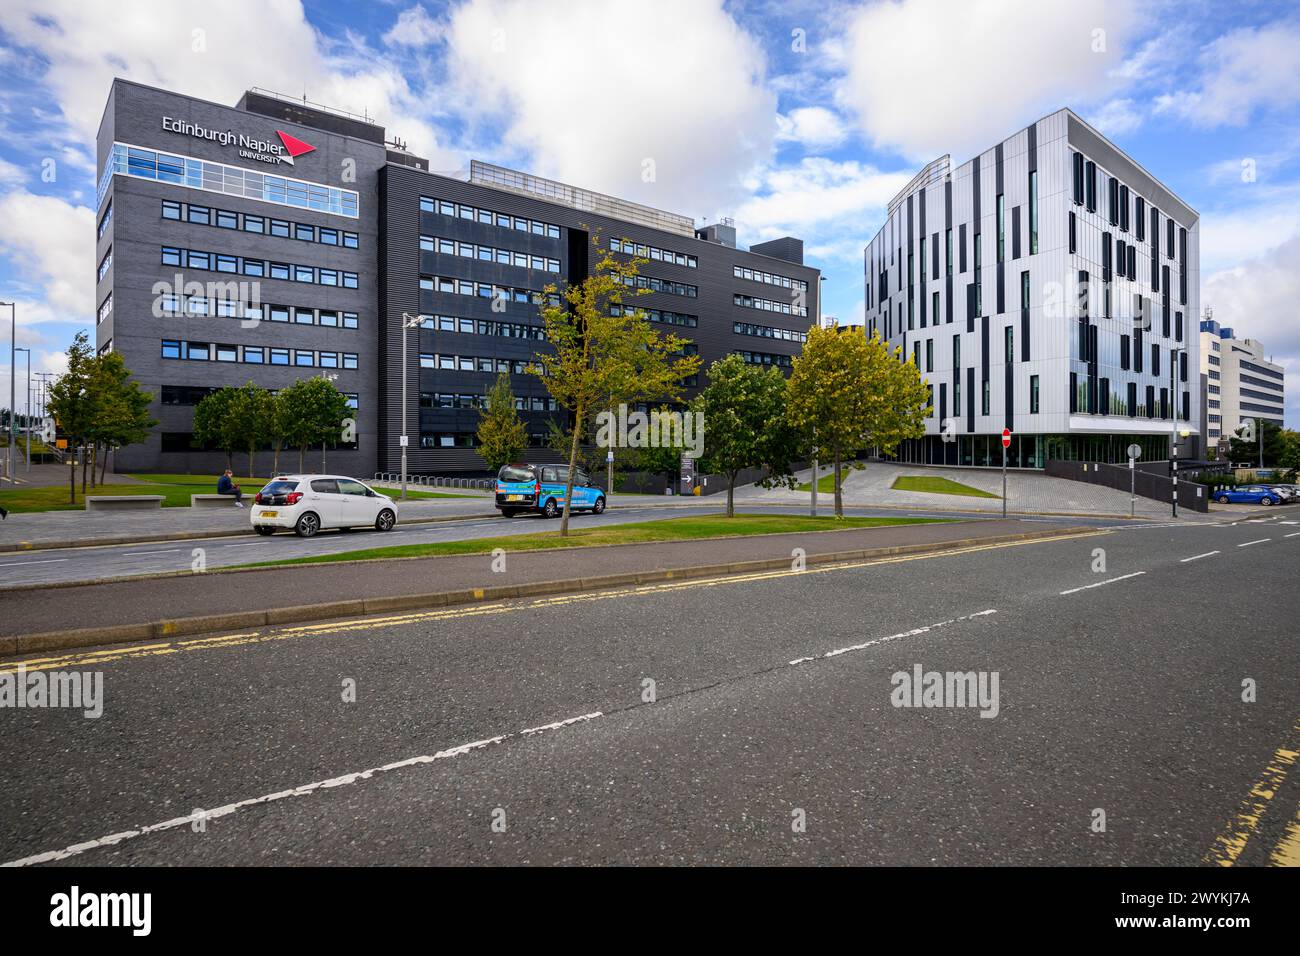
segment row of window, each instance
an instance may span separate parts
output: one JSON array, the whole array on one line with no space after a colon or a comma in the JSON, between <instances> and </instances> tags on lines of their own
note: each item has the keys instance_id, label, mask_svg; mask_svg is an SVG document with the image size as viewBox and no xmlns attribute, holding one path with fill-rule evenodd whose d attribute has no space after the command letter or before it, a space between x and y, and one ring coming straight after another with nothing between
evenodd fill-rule
<instances>
[{"instance_id":1,"label":"row of window","mask_svg":"<svg viewBox=\"0 0 1300 956\"><path fill-rule=\"evenodd\" d=\"M544 341L546 331L540 326L523 323L488 320L480 320L444 315L420 315L420 328L427 330L468 334L490 335Z\"/></svg>"},{"instance_id":2,"label":"row of window","mask_svg":"<svg viewBox=\"0 0 1300 956\"><path fill-rule=\"evenodd\" d=\"M358 358L357 353L310 350L173 340L161 340L161 358L168 359L305 367L358 369Z\"/></svg>"},{"instance_id":3,"label":"row of window","mask_svg":"<svg viewBox=\"0 0 1300 956\"><path fill-rule=\"evenodd\" d=\"M166 182L186 187L357 218L359 214L358 192L267 174L253 170L114 143L97 187L96 209L102 205L114 173Z\"/></svg>"},{"instance_id":4,"label":"row of window","mask_svg":"<svg viewBox=\"0 0 1300 956\"><path fill-rule=\"evenodd\" d=\"M490 283L478 282L472 280L430 276L421 276L419 280L420 290L480 297L489 299L528 304L538 304L544 299L548 304L558 307L560 303L560 296L555 293L545 294L539 291L524 288L501 286Z\"/></svg>"},{"instance_id":5,"label":"row of window","mask_svg":"<svg viewBox=\"0 0 1300 956\"><path fill-rule=\"evenodd\" d=\"M98 268L97 277L97 281L102 281L112 265L113 253L111 244Z\"/></svg>"},{"instance_id":6,"label":"row of window","mask_svg":"<svg viewBox=\"0 0 1300 956\"><path fill-rule=\"evenodd\" d=\"M806 316L807 312L806 306L774 301L742 294L736 292L733 296L733 305L765 311Z\"/></svg>"},{"instance_id":7,"label":"row of window","mask_svg":"<svg viewBox=\"0 0 1300 956\"><path fill-rule=\"evenodd\" d=\"M185 386L161 385L160 404L174 406L192 406L196 405L209 395L218 390L217 386ZM349 407L355 409L359 408L359 393L344 393ZM271 390L273 396L277 390Z\"/></svg>"},{"instance_id":8,"label":"row of window","mask_svg":"<svg viewBox=\"0 0 1300 956\"><path fill-rule=\"evenodd\" d=\"M106 320L113 310L113 294L111 290L102 302L97 312L97 325Z\"/></svg>"},{"instance_id":9,"label":"row of window","mask_svg":"<svg viewBox=\"0 0 1300 956\"><path fill-rule=\"evenodd\" d=\"M438 393L421 391L419 401L420 408L456 408L467 409L486 408L488 403L487 394L467 393ZM515 409L519 411L546 412L560 410L556 400L548 396L515 396L514 401Z\"/></svg>"},{"instance_id":10,"label":"row of window","mask_svg":"<svg viewBox=\"0 0 1300 956\"><path fill-rule=\"evenodd\" d=\"M446 216L476 221L483 224L492 225L502 228L509 228L555 239L560 238L560 228L552 224L520 217L516 217L482 208L424 197L420 197L420 211L436 213Z\"/></svg>"},{"instance_id":11,"label":"row of window","mask_svg":"<svg viewBox=\"0 0 1300 956\"><path fill-rule=\"evenodd\" d=\"M739 322L733 322L733 333L738 334L772 338L802 343L806 342L807 336L804 332Z\"/></svg>"},{"instance_id":12,"label":"row of window","mask_svg":"<svg viewBox=\"0 0 1300 956\"><path fill-rule=\"evenodd\" d=\"M419 362L421 368L451 371L473 372L527 374L532 360L489 357L461 356L450 354L420 353Z\"/></svg>"},{"instance_id":13,"label":"row of window","mask_svg":"<svg viewBox=\"0 0 1300 956\"><path fill-rule=\"evenodd\" d=\"M360 239L356 233L304 223L241 213L190 203L161 200L161 217L165 219L246 232L346 248L358 249Z\"/></svg>"},{"instance_id":14,"label":"row of window","mask_svg":"<svg viewBox=\"0 0 1300 956\"><path fill-rule=\"evenodd\" d=\"M163 246L161 250L161 261L163 265L183 267L193 269L276 279L352 289L360 287L357 273L307 265L272 262L259 259Z\"/></svg>"},{"instance_id":15,"label":"row of window","mask_svg":"<svg viewBox=\"0 0 1300 956\"><path fill-rule=\"evenodd\" d=\"M644 308L637 306L630 306L626 308L641 312L650 322L693 328L698 326L698 316L664 310ZM610 313L613 317L622 315L624 307L616 304L610 306Z\"/></svg>"},{"instance_id":16,"label":"row of window","mask_svg":"<svg viewBox=\"0 0 1300 956\"><path fill-rule=\"evenodd\" d=\"M736 265L733 268L733 276L737 278L788 288L806 291L809 284L805 281Z\"/></svg>"},{"instance_id":17,"label":"row of window","mask_svg":"<svg viewBox=\"0 0 1300 956\"><path fill-rule=\"evenodd\" d=\"M746 363L758 365L767 365L785 368L792 368L792 356L786 355L739 350L734 353L739 354Z\"/></svg>"},{"instance_id":18,"label":"row of window","mask_svg":"<svg viewBox=\"0 0 1300 956\"><path fill-rule=\"evenodd\" d=\"M113 203L110 201L101 218L98 227L98 238L102 239L111 224L113 217Z\"/></svg>"},{"instance_id":19,"label":"row of window","mask_svg":"<svg viewBox=\"0 0 1300 956\"><path fill-rule=\"evenodd\" d=\"M696 286L657 277L641 275L631 276L613 275L615 282L629 287L688 297L698 297L698 290Z\"/></svg>"},{"instance_id":20,"label":"row of window","mask_svg":"<svg viewBox=\"0 0 1300 956\"><path fill-rule=\"evenodd\" d=\"M697 257L676 252L642 243L637 243L629 240L611 239L609 245L611 251L648 259L652 261L661 261L691 268L697 268Z\"/></svg>"},{"instance_id":21,"label":"row of window","mask_svg":"<svg viewBox=\"0 0 1300 956\"><path fill-rule=\"evenodd\" d=\"M334 328L357 329L359 322L357 313L283 305L250 305L236 300L201 296L180 296L166 292L158 299L158 313L163 316L221 317L252 321L268 321L302 325L315 325Z\"/></svg>"},{"instance_id":22,"label":"row of window","mask_svg":"<svg viewBox=\"0 0 1300 956\"><path fill-rule=\"evenodd\" d=\"M556 259L443 238L437 238L421 235L420 240L420 250L458 256L554 273L560 273L560 261Z\"/></svg>"}]
</instances>

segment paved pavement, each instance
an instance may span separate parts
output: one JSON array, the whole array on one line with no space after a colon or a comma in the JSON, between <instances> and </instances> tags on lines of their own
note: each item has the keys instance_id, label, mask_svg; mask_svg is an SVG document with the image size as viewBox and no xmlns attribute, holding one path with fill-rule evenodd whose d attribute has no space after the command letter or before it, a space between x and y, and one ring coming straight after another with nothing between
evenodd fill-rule
<instances>
[{"instance_id":1,"label":"paved pavement","mask_svg":"<svg viewBox=\"0 0 1300 956\"><path fill-rule=\"evenodd\" d=\"M774 559L791 560L794 547L813 555L1049 530L1057 525L1001 519L738 538L638 544L565 551L507 553L503 563L490 554L437 557L365 564L325 564L220 574L202 573L162 579L127 579L104 584L50 588L30 587L0 590L0 636L55 632L63 628L105 627L323 603L555 581L575 581L596 576ZM213 547L213 560L246 563L266 556L263 551L235 550L239 545ZM442 534L480 535L481 522L467 529L436 530ZM189 569L190 548L175 556L173 565ZM621 521L672 516L671 513L624 515ZM521 521L515 520L493 531L519 533ZM425 541L425 536L412 534L399 542ZM47 571L50 565L33 565L31 573ZM620 520L620 516L606 513L604 524ZM95 562L94 553L76 557ZM80 612L95 609L89 619Z\"/></svg>"},{"instance_id":2,"label":"paved pavement","mask_svg":"<svg viewBox=\"0 0 1300 956\"><path fill-rule=\"evenodd\" d=\"M845 472L843 491L845 504L918 508L941 508L1001 512L1002 477L1001 470L934 468L870 461L863 470ZM1009 509L1019 513L1065 513L1099 515L1130 515L1130 497L1126 492L1031 472L1007 472L1007 496ZM903 491L890 487L900 476L929 476L942 477L1000 496L996 499ZM810 493L777 489L749 488L742 495L744 501L806 501ZM1164 517L1170 513L1169 505L1139 496L1136 502L1136 515L1147 517ZM812 472L802 472L800 481L809 481ZM833 497L822 494L819 498L833 501Z\"/></svg>"},{"instance_id":3,"label":"paved pavement","mask_svg":"<svg viewBox=\"0 0 1300 956\"><path fill-rule=\"evenodd\" d=\"M1300 535L1274 523L1147 525L1093 537L803 572L675 583L634 593L578 595L264 632L243 641L177 643L129 653L75 655L47 666L103 674L103 716L90 720L74 709L0 710L0 859L99 865L204 864L688 863L1254 865L1296 860L1300 771L1283 755L1300 748L1300 645L1294 640L1300 593L1294 586ZM991 689L983 707L894 707L901 678L915 670L999 675L995 718ZM1257 684L1255 702L1242 701L1245 680Z\"/></svg>"}]
</instances>

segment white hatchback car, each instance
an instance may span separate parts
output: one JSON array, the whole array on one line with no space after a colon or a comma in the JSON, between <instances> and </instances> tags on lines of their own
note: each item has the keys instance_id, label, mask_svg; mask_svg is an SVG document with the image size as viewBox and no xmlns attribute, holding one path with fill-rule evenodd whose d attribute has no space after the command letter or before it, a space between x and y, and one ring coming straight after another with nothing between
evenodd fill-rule
<instances>
[{"instance_id":1,"label":"white hatchback car","mask_svg":"<svg viewBox=\"0 0 1300 956\"><path fill-rule=\"evenodd\" d=\"M333 475L288 475L274 478L256 495L250 508L250 524L259 535L271 535L278 529L293 529L300 537L309 538L324 528L372 527L380 531L390 531L397 522L398 508L393 500L353 478Z\"/></svg>"}]
</instances>

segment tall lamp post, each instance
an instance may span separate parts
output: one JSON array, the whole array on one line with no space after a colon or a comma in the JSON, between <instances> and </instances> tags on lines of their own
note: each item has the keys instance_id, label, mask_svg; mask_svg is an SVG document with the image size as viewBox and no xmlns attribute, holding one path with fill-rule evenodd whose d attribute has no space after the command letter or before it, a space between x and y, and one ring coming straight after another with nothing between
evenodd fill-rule
<instances>
[{"instance_id":1,"label":"tall lamp post","mask_svg":"<svg viewBox=\"0 0 1300 956\"><path fill-rule=\"evenodd\" d=\"M407 330L418 327L420 323L420 317L404 312L402 316L402 327L401 332L402 346L401 413L401 433L400 437L401 455L401 500L407 500L407 449L409 444L407 429Z\"/></svg>"},{"instance_id":2,"label":"tall lamp post","mask_svg":"<svg viewBox=\"0 0 1300 956\"><path fill-rule=\"evenodd\" d=\"M1170 451L1170 467L1172 486L1172 517L1176 518L1178 514L1178 471L1177 448L1179 435L1178 416L1178 404L1176 400L1178 363L1179 354L1186 354L1190 351L1186 347L1170 348L1170 388L1169 393L1172 429Z\"/></svg>"},{"instance_id":3,"label":"tall lamp post","mask_svg":"<svg viewBox=\"0 0 1300 956\"><path fill-rule=\"evenodd\" d=\"M11 391L9 407L9 437L7 463L7 477L11 483L15 481L14 454L16 417L15 412L16 354L16 304L12 302L0 302L0 306L7 306L11 312Z\"/></svg>"},{"instance_id":4,"label":"tall lamp post","mask_svg":"<svg viewBox=\"0 0 1300 956\"><path fill-rule=\"evenodd\" d=\"M30 473L31 457L30 447L31 443L31 401L32 397L31 388L31 349L20 347L13 351L26 353L26 372L27 376L26 395L24 404L26 429L25 452L25 471Z\"/></svg>"}]
</instances>

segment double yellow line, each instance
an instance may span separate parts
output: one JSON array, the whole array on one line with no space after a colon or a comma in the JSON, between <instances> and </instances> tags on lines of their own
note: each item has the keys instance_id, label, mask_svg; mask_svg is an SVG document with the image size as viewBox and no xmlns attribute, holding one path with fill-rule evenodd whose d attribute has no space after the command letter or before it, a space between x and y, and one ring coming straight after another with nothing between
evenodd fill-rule
<instances>
[{"instance_id":1,"label":"double yellow line","mask_svg":"<svg viewBox=\"0 0 1300 956\"><path fill-rule=\"evenodd\" d=\"M802 570L788 569L676 581L546 597L531 600L468 605L449 609L415 612L279 628L265 631L253 630L210 637L107 648L101 650L7 662L0 666L0 674L14 673L19 665L30 671L63 668L89 668L127 659L161 656L187 651L211 650L308 636L321 637L421 623L431 623L590 602L700 588L752 583L759 581L924 560L1112 533L1105 531L1088 531L1027 540L972 546L948 550L807 567Z\"/></svg>"},{"instance_id":2,"label":"double yellow line","mask_svg":"<svg viewBox=\"0 0 1300 956\"><path fill-rule=\"evenodd\" d=\"M1235 815L1230 819L1203 858L1205 863L1227 867L1235 865L1251 839L1258 831L1261 820L1272 805L1273 798L1286 782L1289 773L1300 757L1300 717L1297 717L1285 741L1273 754L1258 782L1251 788ZM1273 866L1300 866L1300 805L1296 814L1288 823L1281 839L1271 851L1268 862Z\"/></svg>"}]
</instances>

